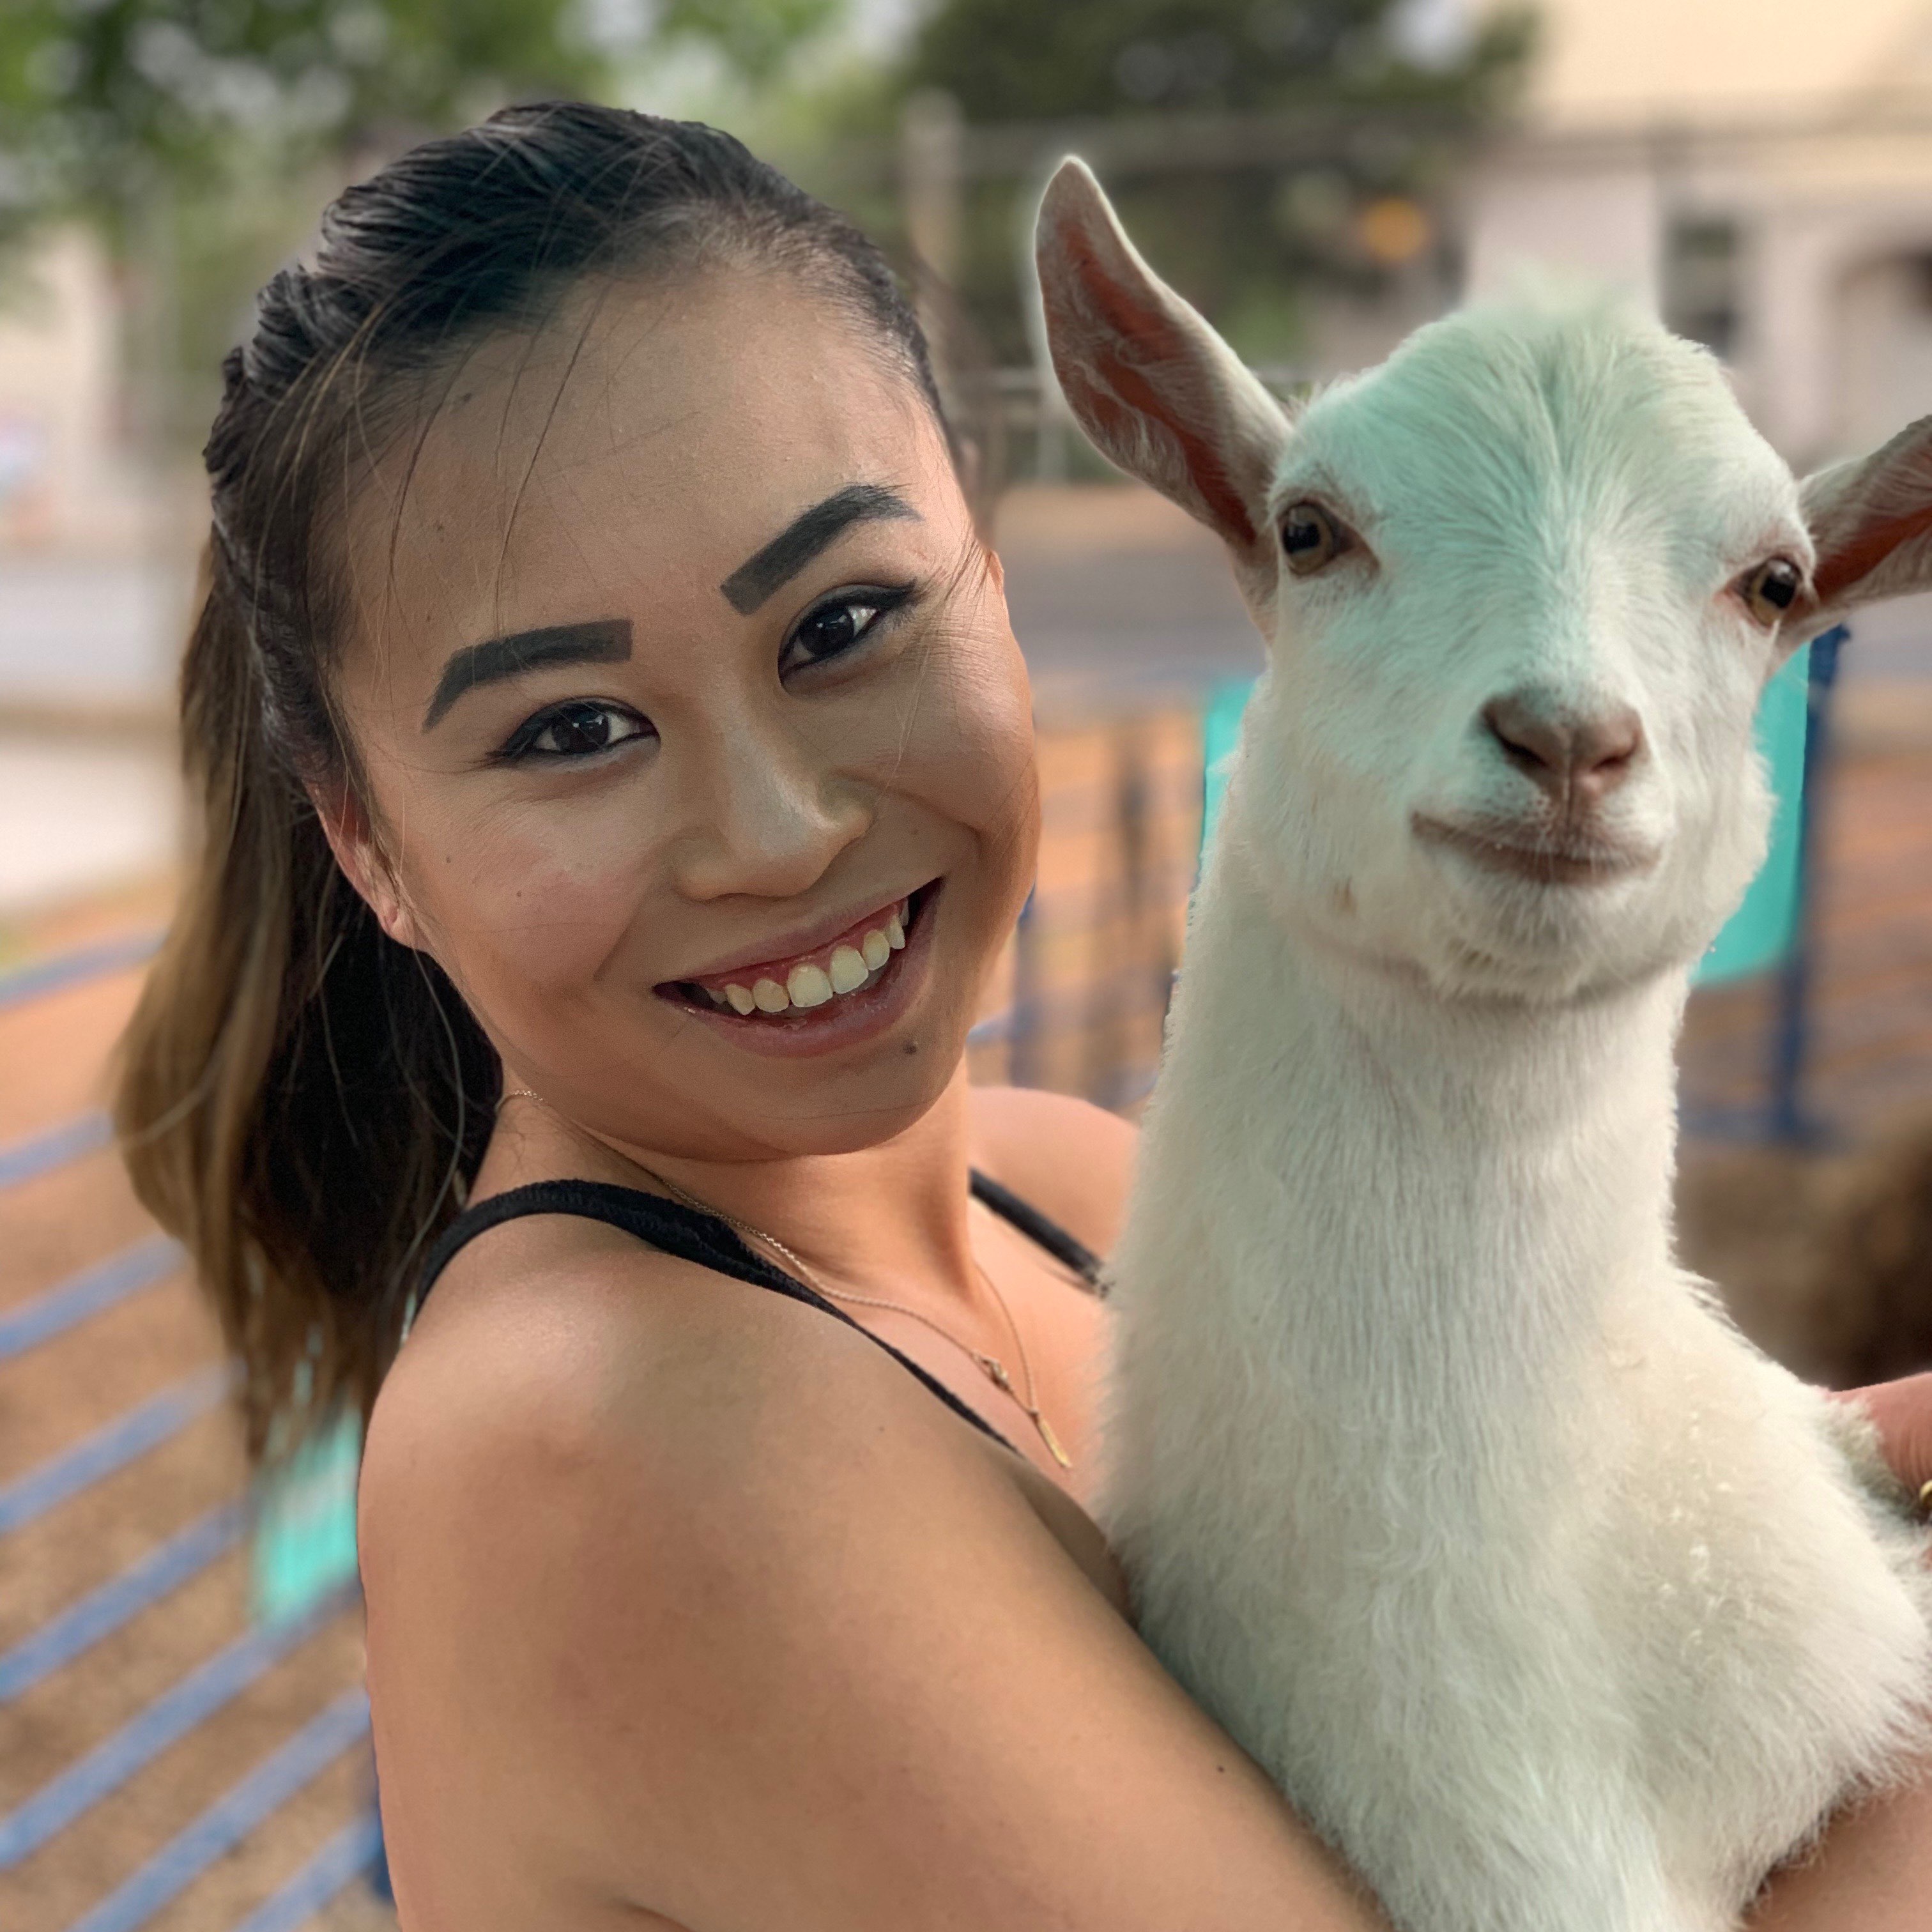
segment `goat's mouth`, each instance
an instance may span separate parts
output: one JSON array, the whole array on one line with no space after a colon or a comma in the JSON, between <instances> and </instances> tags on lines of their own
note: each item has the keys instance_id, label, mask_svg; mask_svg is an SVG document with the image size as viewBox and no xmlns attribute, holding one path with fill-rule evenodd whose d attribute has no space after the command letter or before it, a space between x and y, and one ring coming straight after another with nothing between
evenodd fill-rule
<instances>
[{"instance_id":1,"label":"goat's mouth","mask_svg":"<svg viewBox=\"0 0 1932 1932\"><path fill-rule=\"evenodd\" d=\"M1412 830L1423 843L1450 850L1486 869L1545 886L1585 886L1612 884L1652 869L1660 856L1658 850L1603 836L1588 836L1574 831L1555 837L1541 837L1518 824L1478 820L1456 824L1418 812L1412 815Z\"/></svg>"}]
</instances>

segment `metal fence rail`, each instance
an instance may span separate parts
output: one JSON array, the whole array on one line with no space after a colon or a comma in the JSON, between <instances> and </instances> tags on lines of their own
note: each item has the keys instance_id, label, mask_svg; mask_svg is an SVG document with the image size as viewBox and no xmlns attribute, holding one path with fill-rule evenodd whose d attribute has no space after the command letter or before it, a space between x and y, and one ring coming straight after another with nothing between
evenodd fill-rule
<instances>
[{"instance_id":1,"label":"metal fence rail","mask_svg":"<svg viewBox=\"0 0 1932 1932\"><path fill-rule=\"evenodd\" d=\"M354 1591L336 1592L296 1617L254 1627L218 1649L0 1818L0 1874L15 1869L289 1658L353 1604ZM367 1696L359 1687L338 1697L248 1772L229 1791L70 1927L70 1932L138 1932L199 1876L368 1736ZM212 1568L246 1540L253 1518L249 1499L237 1497L205 1512L106 1581L76 1598L0 1655L0 1705L16 1700ZM18 1532L159 1448L215 1408L233 1384L230 1367L214 1363L148 1395L100 1427L0 1486L0 1537ZM0 1363L16 1372L42 1346L176 1276L184 1258L177 1244L156 1234L0 1312ZM380 1832L372 1810L352 1820L234 1928L234 1932L290 1932L351 1883L382 1870ZM0 976L0 1011L12 1010L142 963L158 949L157 935L143 932L112 939ZM36 1181L101 1151L112 1138L106 1116L94 1112L0 1150L0 1190Z\"/></svg>"}]
</instances>

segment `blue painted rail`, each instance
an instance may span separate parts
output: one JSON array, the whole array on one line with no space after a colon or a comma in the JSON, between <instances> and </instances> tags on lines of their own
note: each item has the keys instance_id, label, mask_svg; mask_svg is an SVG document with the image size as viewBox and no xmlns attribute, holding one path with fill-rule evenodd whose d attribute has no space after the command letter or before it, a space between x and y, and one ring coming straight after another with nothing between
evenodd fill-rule
<instances>
[{"instance_id":1,"label":"blue painted rail","mask_svg":"<svg viewBox=\"0 0 1932 1932\"><path fill-rule=\"evenodd\" d=\"M172 1240L157 1235L137 1243L106 1262L81 1272L39 1296L0 1312L0 1363L24 1353L83 1321L161 1282L179 1268L184 1258L182 1249Z\"/></svg>"},{"instance_id":2,"label":"blue painted rail","mask_svg":"<svg viewBox=\"0 0 1932 1932\"><path fill-rule=\"evenodd\" d=\"M104 1112L95 1112L26 1140L0 1149L0 1189L36 1179L109 1146L112 1138L111 1121Z\"/></svg>"},{"instance_id":3,"label":"blue painted rail","mask_svg":"<svg viewBox=\"0 0 1932 1932\"><path fill-rule=\"evenodd\" d=\"M176 1898L188 1885L369 1733L367 1694L359 1688L340 1696L302 1728L110 1895L74 1924L69 1932L136 1932ZM358 1874L352 1870L343 1874L344 1883Z\"/></svg>"},{"instance_id":4,"label":"blue painted rail","mask_svg":"<svg viewBox=\"0 0 1932 1932\"><path fill-rule=\"evenodd\" d=\"M206 1660L0 1820L0 1872L18 1865L294 1653L356 1600L352 1586L310 1604L300 1614L253 1628ZM186 1828L69 1928L69 1932L139 1932L202 1874L369 1735L367 1696L360 1688L343 1694L286 1738ZM0 1656L0 1704L21 1696L244 1544L254 1520L250 1504L239 1498L208 1512L168 1537L121 1573L71 1603ZM0 1535L20 1531L169 1442L217 1406L233 1383L230 1368L214 1364L152 1394L112 1421L0 1486ZM8 1364L170 1279L184 1258L176 1244L156 1234L80 1271L44 1292L0 1312L0 1364ZM380 1826L371 1811L337 1833L232 1931L292 1932L351 1882L382 1868ZM0 1012L142 964L158 948L157 934L122 935L0 975ZM101 1151L112 1140L107 1116L96 1112L0 1148L0 1190L32 1182Z\"/></svg>"},{"instance_id":5,"label":"blue painted rail","mask_svg":"<svg viewBox=\"0 0 1932 1932\"><path fill-rule=\"evenodd\" d=\"M66 990L100 977L146 964L159 949L163 934L148 931L110 938L0 974L0 1011Z\"/></svg>"},{"instance_id":6,"label":"blue painted rail","mask_svg":"<svg viewBox=\"0 0 1932 1932\"><path fill-rule=\"evenodd\" d=\"M0 1704L9 1701L64 1666L209 1566L240 1543L246 1532L249 1514L243 1504L235 1503L220 1506L198 1519L0 1656Z\"/></svg>"}]
</instances>

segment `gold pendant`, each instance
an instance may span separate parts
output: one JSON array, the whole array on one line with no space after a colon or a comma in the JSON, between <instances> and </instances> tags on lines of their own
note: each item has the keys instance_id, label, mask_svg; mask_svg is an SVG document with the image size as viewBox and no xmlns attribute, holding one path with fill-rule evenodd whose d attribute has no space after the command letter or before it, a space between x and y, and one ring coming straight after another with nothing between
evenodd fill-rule
<instances>
[{"instance_id":1,"label":"gold pendant","mask_svg":"<svg viewBox=\"0 0 1932 1932\"><path fill-rule=\"evenodd\" d=\"M1033 1418L1040 1436L1056 1462L1064 1468L1070 1470L1073 1466L1071 1460L1063 1448L1050 1424L1042 1413L1034 1411Z\"/></svg>"}]
</instances>

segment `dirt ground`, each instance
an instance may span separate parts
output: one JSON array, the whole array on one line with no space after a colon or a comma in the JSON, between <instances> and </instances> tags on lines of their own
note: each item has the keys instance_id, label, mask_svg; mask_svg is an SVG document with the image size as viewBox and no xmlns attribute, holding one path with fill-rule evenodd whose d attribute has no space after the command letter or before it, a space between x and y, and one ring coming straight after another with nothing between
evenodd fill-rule
<instances>
[{"instance_id":1,"label":"dirt ground","mask_svg":"<svg viewBox=\"0 0 1932 1932\"><path fill-rule=\"evenodd\" d=\"M337 1620L0 1879L0 1925L8 1932L58 1932L118 1884L361 1672L360 1612ZM219 1411L0 1540L0 1653L244 1485L244 1472L232 1424ZM248 1625L245 1558L234 1552L0 1709L0 1815L94 1747ZM0 1486L220 1354L212 1324L179 1274L0 1366ZM0 1012L0 1146L10 1146L100 1104L109 1052L139 988L130 970ZM16 1306L152 1231L113 1154L104 1151L0 1192L0 1312ZM225 1932L370 1802L366 1751L346 1754L151 1922L156 1932ZM160 882L10 932L8 950L16 957L40 956L156 922L170 897ZM349 1932L393 1921L353 1893L316 1922Z\"/></svg>"}]
</instances>

